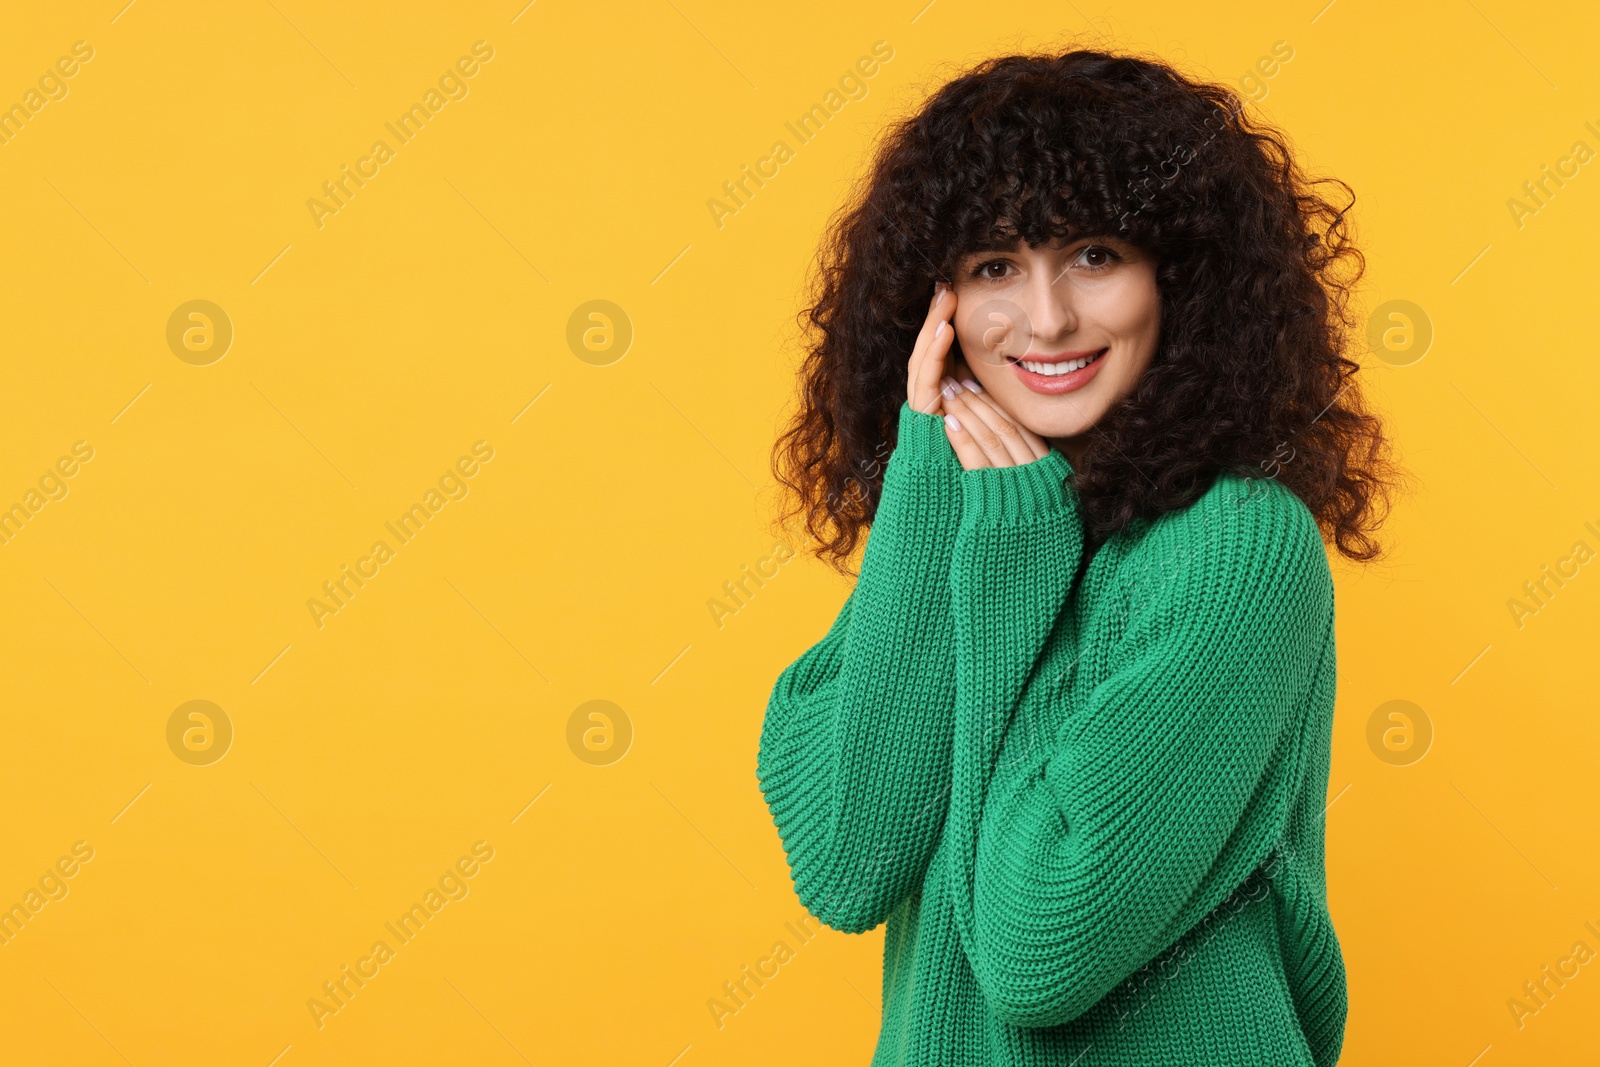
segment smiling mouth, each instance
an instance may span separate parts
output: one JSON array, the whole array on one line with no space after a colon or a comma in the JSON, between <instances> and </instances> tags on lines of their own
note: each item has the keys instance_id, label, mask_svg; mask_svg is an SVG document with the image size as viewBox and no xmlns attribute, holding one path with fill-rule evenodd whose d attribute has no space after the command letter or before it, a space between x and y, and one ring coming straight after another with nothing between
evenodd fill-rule
<instances>
[{"instance_id":1,"label":"smiling mouth","mask_svg":"<svg viewBox=\"0 0 1600 1067\"><path fill-rule=\"evenodd\" d=\"M1090 365L1101 359L1109 351L1109 346L1087 357L1071 360L1053 361L1044 361L1024 359L1009 355L1005 357L1008 362L1033 373L1048 377L1066 375Z\"/></svg>"},{"instance_id":2,"label":"smiling mouth","mask_svg":"<svg viewBox=\"0 0 1600 1067\"><path fill-rule=\"evenodd\" d=\"M1108 346L1089 355L1072 358L1064 358L1074 354L1066 352L1035 358L1006 356L1007 360L1022 385L1034 393L1049 396L1068 394L1084 388L1098 375L1109 351Z\"/></svg>"}]
</instances>

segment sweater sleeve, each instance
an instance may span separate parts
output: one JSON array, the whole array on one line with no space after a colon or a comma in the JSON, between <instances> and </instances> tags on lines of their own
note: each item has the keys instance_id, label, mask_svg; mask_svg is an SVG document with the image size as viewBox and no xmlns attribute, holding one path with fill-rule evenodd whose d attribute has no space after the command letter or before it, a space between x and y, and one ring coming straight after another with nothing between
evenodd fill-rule
<instances>
[{"instance_id":1,"label":"sweater sleeve","mask_svg":"<svg viewBox=\"0 0 1600 1067\"><path fill-rule=\"evenodd\" d=\"M876 928L925 875L947 813L954 716L954 633L950 607L949 566L961 505L958 463L939 418L901 405L896 445L885 470L883 488L856 584L828 632L779 675L769 700L760 741L757 772L765 799L781 837L797 895L809 912L830 927L851 934Z\"/></svg>"},{"instance_id":2,"label":"sweater sleeve","mask_svg":"<svg viewBox=\"0 0 1600 1067\"><path fill-rule=\"evenodd\" d=\"M1056 736L998 776L994 767L1008 722L1053 623L1073 627L1074 613L1061 607L1083 550L1076 491L1057 482L1069 466L1052 455L1029 465L963 473L964 512L952 560L958 687L947 868L960 940L996 1017L1018 1026L1056 1026L1080 1015L1194 925L1267 857L1288 817L1300 780L1296 726L1332 626L1332 583L1319 533L1308 509L1281 484L1260 489L1233 482L1152 526L1124 564L1129 616L1109 656L1109 673L1069 709Z\"/></svg>"}]
</instances>

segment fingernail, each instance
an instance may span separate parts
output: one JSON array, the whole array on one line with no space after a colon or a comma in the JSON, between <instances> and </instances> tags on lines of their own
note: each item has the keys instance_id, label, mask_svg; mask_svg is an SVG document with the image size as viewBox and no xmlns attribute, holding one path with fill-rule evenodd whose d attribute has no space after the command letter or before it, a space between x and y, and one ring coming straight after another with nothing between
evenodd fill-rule
<instances>
[{"instance_id":1,"label":"fingernail","mask_svg":"<svg viewBox=\"0 0 1600 1067\"><path fill-rule=\"evenodd\" d=\"M948 379L945 379L942 385L941 390L942 395L946 398L952 397L956 391L953 387L953 383Z\"/></svg>"},{"instance_id":2,"label":"fingernail","mask_svg":"<svg viewBox=\"0 0 1600 1067\"><path fill-rule=\"evenodd\" d=\"M959 421L952 415L946 414L944 418L947 426L954 430L960 430L961 428Z\"/></svg>"},{"instance_id":3,"label":"fingernail","mask_svg":"<svg viewBox=\"0 0 1600 1067\"><path fill-rule=\"evenodd\" d=\"M969 378L970 379L963 379L962 384L972 391L980 393L983 391L980 385L975 381Z\"/></svg>"},{"instance_id":4,"label":"fingernail","mask_svg":"<svg viewBox=\"0 0 1600 1067\"><path fill-rule=\"evenodd\" d=\"M941 338L948 325L946 321L940 320L937 325L934 337L936 340Z\"/></svg>"}]
</instances>

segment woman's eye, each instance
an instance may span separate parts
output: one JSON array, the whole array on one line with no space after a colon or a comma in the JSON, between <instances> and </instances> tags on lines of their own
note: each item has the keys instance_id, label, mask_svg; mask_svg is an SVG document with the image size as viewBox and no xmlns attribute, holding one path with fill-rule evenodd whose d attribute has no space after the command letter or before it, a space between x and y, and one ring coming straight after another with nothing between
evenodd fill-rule
<instances>
[{"instance_id":1,"label":"woman's eye","mask_svg":"<svg viewBox=\"0 0 1600 1067\"><path fill-rule=\"evenodd\" d=\"M994 260L980 263L974 267L971 273L975 277L990 280L998 280L1004 277L1009 264L1003 260Z\"/></svg>"},{"instance_id":2,"label":"woman's eye","mask_svg":"<svg viewBox=\"0 0 1600 1067\"><path fill-rule=\"evenodd\" d=\"M1109 246L1089 245L1079 251L1074 262L1083 264L1082 269L1088 273L1100 273L1110 269L1123 258L1119 253ZM976 263L969 272L971 277L986 281L999 281L1007 278L1012 265L1009 260L998 259Z\"/></svg>"},{"instance_id":3,"label":"woman's eye","mask_svg":"<svg viewBox=\"0 0 1600 1067\"><path fill-rule=\"evenodd\" d=\"M1092 245L1084 248L1079 256L1093 256L1097 254L1103 258L1098 262L1087 264L1091 272L1098 272L1108 269L1114 261L1120 260L1120 256L1112 249L1105 246L1096 246Z\"/></svg>"}]
</instances>

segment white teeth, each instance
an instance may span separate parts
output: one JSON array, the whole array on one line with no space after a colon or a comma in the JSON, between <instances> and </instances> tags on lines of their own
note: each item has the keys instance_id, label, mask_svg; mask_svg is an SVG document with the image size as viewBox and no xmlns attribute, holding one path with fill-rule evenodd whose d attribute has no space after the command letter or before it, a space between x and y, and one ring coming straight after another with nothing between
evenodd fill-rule
<instances>
[{"instance_id":1,"label":"white teeth","mask_svg":"<svg viewBox=\"0 0 1600 1067\"><path fill-rule=\"evenodd\" d=\"M1085 367L1096 358L1098 354L1087 358L1056 363L1045 363L1025 360L1019 361L1024 368L1032 372L1047 376L1056 376L1065 374Z\"/></svg>"}]
</instances>

